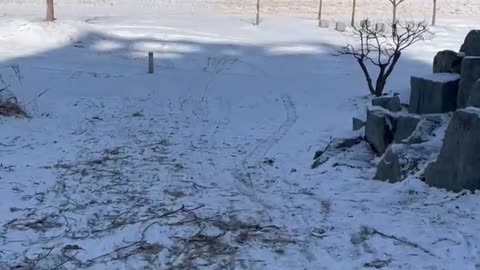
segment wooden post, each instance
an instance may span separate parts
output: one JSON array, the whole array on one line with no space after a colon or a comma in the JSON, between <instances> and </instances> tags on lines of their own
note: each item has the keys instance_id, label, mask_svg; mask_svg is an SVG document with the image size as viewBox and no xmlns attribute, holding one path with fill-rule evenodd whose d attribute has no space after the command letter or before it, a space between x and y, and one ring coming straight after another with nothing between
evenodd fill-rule
<instances>
[{"instance_id":1,"label":"wooden post","mask_svg":"<svg viewBox=\"0 0 480 270\"><path fill-rule=\"evenodd\" d=\"M53 0L46 0L46 5L47 9L46 14L46 21L53 21L55 20L54 11L54 5Z\"/></svg>"},{"instance_id":2,"label":"wooden post","mask_svg":"<svg viewBox=\"0 0 480 270\"><path fill-rule=\"evenodd\" d=\"M321 21L322 19L322 12L323 4L323 0L319 0L319 4L318 15L318 20Z\"/></svg>"},{"instance_id":3,"label":"wooden post","mask_svg":"<svg viewBox=\"0 0 480 270\"><path fill-rule=\"evenodd\" d=\"M154 54L153 52L149 52L148 55L148 73L153 74L154 72Z\"/></svg>"},{"instance_id":4,"label":"wooden post","mask_svg":"<svg viewBox=\"0 0 480 270\"><path fill-rule=\"evenodd\" d=\"M432 26L435 26L436 24L436 20L437 4L437 0L433 0L433 9L432 22Z\"/></svg>"},{"instance_id":5,"label":"wooden post","mask_svg":"<svg viewBox=\"0 0 480 270\"><path fill-rule=\"evenodd\" d=\"M260 0L257 0L256 7L256 14L255 25L259 25L260 23Z\"/></svg>"},{"instance_id":6,"label":"wooden post","mask_svg":"<svg viewBox=\"0 0 480 270\"><path fill-rule=\"evenodd\" d=\"M356 0L353 0L352 12L351 25L353 27L355 27L355 16L356 4Z\"/></svg>"}]
</instances>

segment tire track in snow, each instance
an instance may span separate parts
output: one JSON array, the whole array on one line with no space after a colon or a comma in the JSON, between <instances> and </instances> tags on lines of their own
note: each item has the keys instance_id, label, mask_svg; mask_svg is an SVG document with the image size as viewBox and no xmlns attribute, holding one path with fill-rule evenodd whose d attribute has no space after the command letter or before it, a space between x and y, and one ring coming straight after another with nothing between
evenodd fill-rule
<instances>
[{"instance_id":1,"label":"tire track in snow","mask_svg":"<svg viewBox=\"0 0 480 270\"><path fill-rule=\"evenodd\" d=\"M258 175L258 178L262 178L262 171L259 165L265 157L268 152L287 134L296 122L298 117L295 106L290 96L285 94L281 96L282 101L286 112L286 119L273 134L255 147L241 162L241 169L232 172L232 176L240 183L236 185L238 190L252 201L261 205L268 209L275 208L261 199L259 198L254 190L254 185L252 175Z\"/></svg>"}]
</instances>

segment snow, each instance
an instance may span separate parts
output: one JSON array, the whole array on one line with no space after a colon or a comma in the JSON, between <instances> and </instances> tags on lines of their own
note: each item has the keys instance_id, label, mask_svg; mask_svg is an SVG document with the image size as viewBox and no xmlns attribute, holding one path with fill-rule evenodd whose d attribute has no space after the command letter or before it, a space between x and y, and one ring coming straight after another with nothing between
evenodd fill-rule
<instances>
[{"instance_id":1,"label":"snow","mask_svg":"<svg viewBox=\"0 0 480 270\"><path fill-rule=\"evenodd\" d=\"M139 0L135 1L125 0L63 0L56 2L57 14L72 15L78 14L79 9L87 11L90 16L95 16L142 15L147 14L151 16L161 14L193 15L201 13L207 15L211 14L250 15L249 19L253 21L256 5L256 0L185 0L181 1L167 0ZM261 8L262 14L271 15L285 15L312 19L317 17L319 0L261 0ZM437 15L439 20L461 16L468 17L475 21L480 5L477 0L445 0L437 3ZM392 7L390 1L363 0L356 5L356 18L370 18L374 20L383 21L390 20ZM433 0L412 0L400 5L397 12L403 18L413 18L431 21L433 5ZM349 24L352 11L352 0L336 0L323 2L323 18L330 21L341 20ZM19 0L0 0L0 4L4 13L25 14L32 14L32 11L36 12L43 7L43 1Z\"/></svg>"},{"instance_id":2,"label":"snow","mask_svg":"<svg viewBox=\"0 0 480 270\"><path fill-rule=\"evenodd\" d=\"M467 107L467 108L460 110L468 113L473 113L479 115L480 117L480 109L476 107Z\"/></svg>"},{"instance_id":3,"label":"snow","mask_svg":"<svg viewBox=\"0 0 480 270\"><path fill-rule=\"evenodd\" d=\"M0 18L0 73L5 84L23 103L32 119L0 118L0 268L50 269L360 269L371 266L382 266L386 269L477 269L479 264L479 194L455 194L428 187L416 177L394 185L373 180L374 157L366 144L361 143L333 157L317 169L309 168L315 151L326 148L331 138L358 136L351 132L351 116L365 112L368 91L356 63L348 57L334 57L332 53L351 38L330 29L319 29L313 21L294 17L266 16L259 28L236 16L199 15L192 18L177 14L137 17L128 14L127 8L121 16L90 17L78 6L75 15L61 17L53 24L41 22L35 13L38 5L24 1L18 12ZM435 28L436 38L418 45L405 54L387 87L388 91L408 95L409 75L426 73L436 52L446 48L457 49L475 22L456 18ZM147 51L155 51L156 74L147 74Z\"/></svg>"},{"instance_id":4,"label":"snow","mask_svg":"<svg viewBox=\"0 0 480 270\"><path fill-rule=\"evenodd\" d=\"M460 79L460 75L459 74L447 73L432 73L430 74L414 75L414 77L421 78L432 81L437 82L444 83L458 80Z\"/></svg>"}]
</instances>

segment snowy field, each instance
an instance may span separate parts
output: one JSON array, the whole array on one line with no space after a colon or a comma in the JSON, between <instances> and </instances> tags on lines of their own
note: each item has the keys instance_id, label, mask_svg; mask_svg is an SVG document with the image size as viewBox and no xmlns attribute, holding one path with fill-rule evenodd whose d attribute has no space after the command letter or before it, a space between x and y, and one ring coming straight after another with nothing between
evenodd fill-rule
<instances>
[{"instance_id":1,"label":"snowy field","mask_svg":"<svg viewBox=\"0 0 480 270\"><path fill-rule=\"evenodd\" d=\"M196 14L200 13L240 15L252 14L255 12L256 0L144 0L63 0L56 3L59 11L77 13L79 4L90 13L109 14L127 14L138 13L163 14L166 10L170 13L185 13ZM315 18L318 11L319 0L261 0L262 11L271 15L288 15L307 18ZM438 15L443 18L447 17L463 16L476 17L480 8L480 2L476 0L438 0ZM391 3L387 0L357 0L357 16L362 18L391 19ZM400 6L398 12L403 17L410 17L431 19L433 0L409 0ZM326 19L348 19L351 13L352 0L323 0L323 11ZM0 4L4 7L2 11L8 13L9 8L19 11L31 11L33 7L41 9L44 1L20 0L0 0Z\"/></svg>"},{"instance_id":2,"label":"snowy field","mask_svg":"<svg viewBox=\"0 0 480 270\"><path fill-rule=\"evenodd\" d=\"M256 0L124 0L57 0L56 4L58 12L72 14L77 14L79 9L91 15L106 16L104 15L137 14L162 15L166 13L197 15L201 13L206 16L214 16L214 14L245 15L253 16L256 9ZM319 0L261 0L261 6L262 12L268 15L286 15L308 19L316 18L318 11ZM461 16L467 16L478 20L478 10L480 10L480 0L438 0L437 12L440 18L449 18ZM380 20L386 20L391 19L391 3L387 0L358 0L356 11L358 18L374 18ZM398 8L399 15L403 17L431 20L433 5L433 0L408 0ZM350 21L352 5L352 0L323 0L323 13L325 19ZM2 7L1 13L9 13L13 11L17 13L30 13L34 10L43 9L43 1L21 0L0 0Z\"/></svg>"},{"instance_id":3,"label":"snowy field","mask_svg":"<svg viewBox=\"0 0 480 270\"><path fill-rule=\"evenodd\" d=\"M259 28L250 24L250 15L190 15L129 16L126 9L121 16L97 16L79 9L67 16L58 14L59 20L51 24L42 22L35 4L22 4L17 13L10 2L10 13L0 17L0 82L17 95L31 115L31 119L0 118L0 269L246 269L250 270L389 269L480 269L480 201L477 194L455 194L428 187L419 179L412 178L395 185L372 180L376 158L364 142L337 155L316 170L310 168L315 151L325 148L331 137L352 137L351 116L365 114L367 88L353 59L331 55L351 37L328 29L318 29L314 20L267 15ZM441 19L433 39L419 44L404 55L388 85L388 91L399 92L408 101L409 75L430 72L432 59L438 49L459 49L466 33L479 24L466 12ZM156 53L155 74L146 74L146 57L148 50Z\"/></svg>"}]
</instances>

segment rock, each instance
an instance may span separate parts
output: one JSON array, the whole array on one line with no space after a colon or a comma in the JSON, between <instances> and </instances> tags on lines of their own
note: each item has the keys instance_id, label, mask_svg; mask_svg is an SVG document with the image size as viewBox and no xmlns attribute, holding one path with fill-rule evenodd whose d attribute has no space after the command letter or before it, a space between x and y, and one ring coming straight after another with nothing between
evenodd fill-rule
<instances>
[{"instance_id":1,"label":"rock","mask_svg":"<svg viewBox=\"0 0 480 270\"><path fill-rule=\"evenodd\" d=\"M384 33L386 28L385 23L376 23L375 28L376 31L380 33Z\"/></svg>"},{"instance_id":2,"label":"rock","mask_svg":"<svg viewBox=\"0 0 480 270\"><path fill-rule=\"evenodd\" d=\"M480 141L479 137L480 131L480 108L469 107L469 108L459 110L455 112L449 124L440 153L436 161L430 164L426 169L425 173L426 183L432 186L446 189L452 191L458 192L467 189L472 191L480 188L480 174L478 169L480 162Z\"/></svg>"},{"instance_id":3,"label":"rock","mask_svg":"<svg viewBox=\"0 0 480 270\"><path fill-rule=\"evenodd\" d=\"M480 57L474 57L466 56L462 62L462 72L459 87L457 101L457 108L465 108L469 100L475 83L480 77Z\"/></svg>"},{"instance_id":4,"label":"rock","mask_svg":"<svg viewBox=\"0 0 480 270\"><path fill-rule=\"evenodd\" d=\"M480 79L478 80L477 80L472 89L472 91L467 105L469 106L480 107Z\"/></svg>"},{"instance_id":5,"label":"rock","mask_svg":"<svg viewBox=\"0 0 480 270\"><path fill-rule=\"evenodd\" d=\"M378 154L383 154L390 144L394 143L399 144L406 144L410 145L423 143L431 139L433 132L441 125L442 121L440 120L423 118L417 115L407 114L397 114L378 107L374 107L371 109L367 110L367 119L365 131L365 138L373 147Z\"/></svg>"},{"instance_id":6,"label":"rock","mask_svg":"<svg viewBox=\"0 0 480 270\"><path fill-rule=\"evenodd\" d=\"M421 142L417 140L413 140L412 136L417 128L418 124L423 120L420 117L412 115L402 115L397 118L396 123L394 137L394 141L397 143L405 143L409 144L414 143L418 143Z\"/></svg>"},{"instance_id":7,"label":"rock","mask_svg":"<svg viewBox=\"0 0 480 270\"><path fill-rule=\"evenodd\" d=\"M345 32L347 28L345 23L339 22L337 22L336 25L335 29L340 32Z\"/></svg>"},{"instance_id":8,"label":"rock","mask_svg":"<svg viewBox=\"0 0 480 270\"><path fill-rule=\"evenodd\" d=\"M389 144L393 143L394 135L395 121L396 121L395 117L388 111L378 107L370 109L367 109L367 117L365 133L365 137L368 142L372 145L376 153L383 154L386 150Z\"/></svg>"},{"instance_id":9,"label":"rock","mask_svg":"<svg viewBox=\"0 0 480 270\"><path fill-rule=\"evenodd\" d=\"M442 125L443 121L439 121L432 119L421 119L411 134L411 135L406 138L401 140L399 143L409 144L410 145L414 144L418 144L429 141L431 139L435 136L434 131Z\"/></svg>"},{"instance_id":10,"label":"rock","mask_svg":"<svg viewBox=\"0 0 480 270\"><path fill-rule=\"evenodd\" d=\"M325 20L320 20L319 23L319 27L324 28L329 28L329 21Z\"/></svg>"},{"instance_id":11,"label":"rock","mask_svg":"<svg viewBox=\"0 0 480 270\"><path fill-rule=\"evenodd\" d=\"M377 166L377 170L374 179L379 180L391 182L398 182L404 179L402 178L400 163L398 155L393 152L392 147L389 147L384 154L381 159Z\"/></svg>"},{"instance_id":12,"label":"rock","mask_svg":"<svg viewBox=\"0 0 480 270\"><path fill-rule=\"evenodd\" d=\"M377 171L373 179L391 182L396 182L401 181L410 176L414 176L418 177L425 165L430 159L431 155L438 153L438 147L425 143L423 144L410 145L400 144L391 144L381 159L377 166Z\"/></svg>"},{"instance_id":13,"label":"rock","mask_svg":"<svg viewBox=\"0 0 480 270\"><path fill-rule=\"evenodd\" d=\"M356 137L352 138L349 138L337 139L331 142L334 149L346 150L347 149L351 148L356 145L360 143L362 140L362 138L360 137Z\"/></svg>"},{"instance_id":14,"label":"rock","mask_svg":"<svg viewBox=\"0 0 480 270\"><path fill-rule=\"evenodd\" d=\"M411 76L411 91L409 108L409 112L413 113L424 114L444 113L456 110L457 104L457 95L460 75L448 73L438 73L425 76Z\"/></svg>"},{"instance_id":15,"label":"rock","mask_svg":"<svg viewBox=\"0 0 480 270\"><path fill-rule=\"evenodd\" d=\"M312 170L313 169L317 168L325 163L330 160L331 157L342 152L344 152L358 144L362 142L362 137L354 137L352 138L340 138L332 139L325 148L326 149L316 151L314 157L314 161L311 166Z\"/></svg>"},{"instance_id":16,"label":"rock","mask_svg":"<svg viewBox=\"0 0 480 270\"><path fill-rule=\"evenodd\" d=\"M372 105L375 106L379 106L388 110L392 112L398 112L402 110L400 99L398 96L393 96L395 97L378 97L373 99L372 101Z\"/></svg>"},{"instance_id":17,"label":"rock","mask_svg":"<svg viewBox=\"0 0 480 270\"><path fill-rule=\"evenodd\" d=\"M365 121L362 120L358 118L354 117L353 118L352 124L353 128L352 126L353 131L354 131L358 130L362 128L366 125Z\"/></svg>"},{"instance_id":18,"label":"rock","mask_svg":"<svg viewBox=\"0 0 480 270\"><path fill-rule=\"evenodd\" d=\"M471 30L466 37L460 51L465 53L466 56L480 56L480 30Z\"/></svg>"},{"instance_id":19,"label":"rock","mask_svg":"<svg viewBox=\"0 0 480 270\"><path fill-rule=\"evenodd\" d=\"M313 160L315 160L319 158L325 153L326 149L322 150L317 150L314 155Z\"/></svg>"},{"instance_id":20,"label":"rock","mask_svg":"<svg viewBox=\"0 0 480 270\"><path fill-rule=\"evenodd\" d=\"M446 50L438 52L434 58L433 65L433 73L456 73L460 74L461 68L461 64L463 57L458 54L457 52L449 50Z\"/></svg>"},{"instance_id":21,"label":"rock","mask_svg":"<svg viewBox=\"0 0 480 270\"><path fill-rule=\"evenodd\" d=\"M451 69L451 73L461 74L463 58L464 58L463 56L459 56L459 58L458 60L453 62L452 65Z\"/></svg>"}]
</instances>

